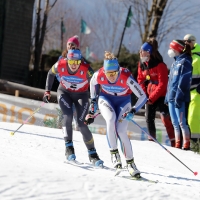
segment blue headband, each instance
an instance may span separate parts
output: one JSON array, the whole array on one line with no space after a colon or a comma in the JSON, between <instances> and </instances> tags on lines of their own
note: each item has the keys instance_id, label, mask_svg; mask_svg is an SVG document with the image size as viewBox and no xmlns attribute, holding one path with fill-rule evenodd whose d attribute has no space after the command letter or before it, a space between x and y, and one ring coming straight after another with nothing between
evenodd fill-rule
<instances>
[{"instance_id":1,"label":"blue headband","mask_svg":"<svg viewBox=\"0 0 200 200\"><path fill-rule=\"evenodd\" d=\"M119 70L119 65L117 59L112 59L114 60L104 60L104 62L103 66L105 71L111 70L115 70L115 71Z\"/></svg>"},{"instance_id":2,"label":"blue headband","mask_svg":"<svg viewBox=\"0 0 200 200\"><path fill-rule=\"evenodd\" d=\"M81 60L81 56L82 58L80 50L68 50L67 57L67 59L72 60Z\"/></svg>"},{"instance_id":3,"label":"blue headband","mask_svg":"<svg viewBox=\"0 0 200 200\"><path fill-rule=\"evenodd\" d=\"M150 52L148 53L152 54L153 47L148 43L146 41L141 47L142 50L145 51Z\"/></svg>"}]
</instances>

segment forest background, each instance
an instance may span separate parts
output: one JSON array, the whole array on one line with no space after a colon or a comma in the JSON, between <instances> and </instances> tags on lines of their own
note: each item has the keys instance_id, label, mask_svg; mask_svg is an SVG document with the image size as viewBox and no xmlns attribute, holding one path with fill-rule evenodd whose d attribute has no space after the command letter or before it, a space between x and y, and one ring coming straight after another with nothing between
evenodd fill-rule
<instances>
[{"instance_id":1,"label":"forest background","mask_svg":"<svg viewBox=\"0 0 200 200\"><path fill-rule=\"evenodd\" d=\"M33 16L32 43L31 48L31 56L29 69L33 71L32 79L40 81L34 81L31 86L44 88L46 74L50 68L56 61L58 57L66 46L67 39L77 34L80 41L80 48L83 55L91 64L95 71L102 66L103 61L104 51L111 51L118 57L120 66L130 68L135 78L137 75L137 64L139 60L138 53L142 44L146 41L148 37L152 36L157 39L159 46L159 50L163 57L165 62L169 68L173 60L168 57L167 53L170 42L174 39L183 39L184 35L190 33L197 37L197 41L200 39L198 34L199 24L198 20L200 15L199 8L200 2L195 0L190 0L186 1L182 0L75 0L35 0ZM42 72L42 76L37 72Z\"/></svg>"}]
</instances>

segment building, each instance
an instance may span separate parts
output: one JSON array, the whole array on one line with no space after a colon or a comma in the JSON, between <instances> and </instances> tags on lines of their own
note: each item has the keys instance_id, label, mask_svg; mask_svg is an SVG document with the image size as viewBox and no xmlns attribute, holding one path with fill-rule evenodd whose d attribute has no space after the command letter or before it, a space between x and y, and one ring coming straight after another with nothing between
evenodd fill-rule
<instances>
[{"instance_id":1,"label":"building","mask_svg":"<svg viewBox=\"0 0 200 200\"><path fill-rule=\"evenodd\" d=\"M29 70L30 52L31 40L32 24L33 14L34 0L0 0L0 79L6 80L23 84L26 84L27 82Z\"/></svg>"}]
</instances>

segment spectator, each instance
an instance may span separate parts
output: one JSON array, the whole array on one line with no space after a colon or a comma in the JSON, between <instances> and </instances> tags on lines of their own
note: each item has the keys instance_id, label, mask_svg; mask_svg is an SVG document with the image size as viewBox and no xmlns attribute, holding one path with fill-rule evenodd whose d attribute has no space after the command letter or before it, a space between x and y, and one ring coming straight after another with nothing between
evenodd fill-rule
<instances>
[{"instance_id":1,"label":"spectator","mask_svg":"<svg viewBox=\"0 0 200 200\"><path fill-rule=\"evenodd\" d=\"M190 127L191 135L191 139L193 142L197 142L197 139L200 138L200 46L197 42L196 44L196 40L195 36L191 35L192 34L188 34L184 36L184 43L190 45L192 53L192 59L193 59L192 63L193 69L192 76L192 80L190 89L191 101L189 105L188 116L188 123Z\"/></svg>"},{"instance_id":2,"label":"spectator","mask_svg":"<svg viewBox=\"0 0 200 200\"><path fill-rule=\"evenodd\" d=\"M175 132L175 148L181 148L181 147L185 150L190 150L190 131L186 122L186 113L185 115L186 110L185 103L190 101L190 87L192 75L192 64L191 49L189 45L184 43L182 40L173 40L170 44L168 52L169 57L174 57L175 60L170 68L170 72L168 86L165 101L168 104L170 113ZM181 142L181 133L182 131L183 144L183 148ZM180 130L181 127L181 132Z\"/></svg>"},{"instance_id":3,"label":"spectator","mask_svg":"<svg viewBox=\"0 0 200 200\"><path fill-rule=\"evenodd\" d=\"M159 109L160 113L161 119L165 127L172 146L173 148L175 145L175 139L173 126L170 117L168 107L164 103L167 88L168 76L168 70L166 65L163 61L163 59L158 50L158 46L157 41L153 38L151 38L141 46L140 55L140 61L138 64L138 76L137 78L138 82L143 89L147 96L148 100L145 106L145 112L147 127L149 133L152 137L156 138L156 133L155 120L156 110ZM149 136L150 142L152 140Z\"/></svg>"}]
</instances>

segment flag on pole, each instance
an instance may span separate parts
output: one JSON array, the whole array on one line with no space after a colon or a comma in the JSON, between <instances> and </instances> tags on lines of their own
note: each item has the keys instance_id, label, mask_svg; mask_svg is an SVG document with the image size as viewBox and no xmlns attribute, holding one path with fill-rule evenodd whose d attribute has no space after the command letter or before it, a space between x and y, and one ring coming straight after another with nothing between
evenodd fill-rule
<instances>
[{"instance_id":1,"label":"flag on pole","mask_svg":"<svg viewBox=\"0 0 200 200\"><path fill-rule=\"evenodd\" d=\"M66 31L63 21L63 18L61 21L61 33L65 33Z\"/></svg>"},{"instance_id":2,"label":"flag on pole","mask_svg":"<svg viewBox=\"0 0 200 200\"><path fill-rule=\"evenodd\" d=\"M90 51L88 45L86 48L86 59L90 59L89 58Z\"/></svg>"},{"instance_id":3,"label":"flag on pole","mask_svg":"<svg viewBox=\"0 0 200 200\"><path fill-rule=\"evenodd\" d=\"M126 27L130 27L131 25L131 19L133 15L132 10L131 12L131 8L130 6L129 13L128 14L126 23Z\"/></svg>"},{"instance_id":4,"label":"flag on pole","mask_svg":"<svg viewBox=\"0 0 200 200\"><path fill-rule=\"evenodd\" d=\"M92 33L91 32L90 28L89 28L86 23L82 18L81 21L81 33L88 34Z\"/></svg>"}]
</instances>

